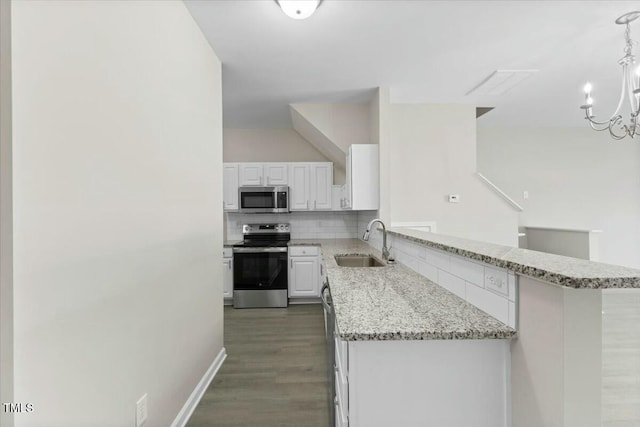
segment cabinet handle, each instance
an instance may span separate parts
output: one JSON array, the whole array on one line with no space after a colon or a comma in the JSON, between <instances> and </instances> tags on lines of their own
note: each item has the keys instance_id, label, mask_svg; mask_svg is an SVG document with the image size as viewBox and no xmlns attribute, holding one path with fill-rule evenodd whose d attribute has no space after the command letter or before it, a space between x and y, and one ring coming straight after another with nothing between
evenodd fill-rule
<instances>
[{"instance_id":1,"label":"cabinet handle","mask_svg":"<svg viewBox=\"0 0 640 427\"><path fill-rule=\"evenodd\" d=\"M231 270L231 259L228 263L228 269Z\"/></svg>"},{"instance_id":2,"label":"cabinet handle","mask_svg":"<svg viewBox=\"0 0 640 427\"><path fill-rule=\"evenodd\" d=\"M259 178L260 185L262 185L263 178L261 175Z\"/></svg>"},{"instance_id":3,"label":"cabinet handle","mask_svg":"<svg viewBox=\"0 0 640 427\"><path fill-rule=\"evenodd\" d=\"M321 264L320 267L320 274L322 277L323 273L323 264Z\"/></svg>"},{"instance_id":4,"label":"cabinet handle","mask_svg":"<svg viewBox=\"0 0 640 427\"><path fill-rule=\"evenodd\" d=\"M502 280L498 278L492 277L491 280L492 284L493 284L499 288L502 288L503 286L503 282Z\"/></svg>"},{"instance_id":5,"label":"cabinet handle","mask_svg":"<svg viewBox=\"0 0 640 427\"><path fill-rule=\"evenodd\" d=\"M293 259L290 259L290 266L292 270L293 268Z\"/></svg>"},{"instance_id":6,"label":"cabinet handle","mask_svg":"<svg viewBox=\"0 0 640 427\"><path fill-rule=\"evenodd\" d=\"M317 210L317 201L314 200L314 210Z\"/></svg>"},{"instance_id":7,"label":"cabinet handle","mask_svg":"<svg viewBox=\"0 0 640 427\"><path fill-rule=\"evenodd\" d=\"M309 200L307 200L306 203L306 209L309 210Z\"/></svg>"}]
</instances>

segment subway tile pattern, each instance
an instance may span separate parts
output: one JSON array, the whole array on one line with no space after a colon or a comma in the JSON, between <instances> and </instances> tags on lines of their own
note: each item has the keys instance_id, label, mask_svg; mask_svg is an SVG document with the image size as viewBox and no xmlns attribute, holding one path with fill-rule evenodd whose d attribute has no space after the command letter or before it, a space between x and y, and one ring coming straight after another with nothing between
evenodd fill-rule
<instances>
[{"instance_id":1,"label":"subway tile pattern","mask_svg":"<svg viewBox=\"0 0 640 427\"><path fill-rule=\"evenodd\" d=\"M497 319L513 328L517 328L517 278L512 272L446 252L425 246L415 241L404 238L397 234L388 237L392 247L391 253L395 258L397 262L401 263Z\"/></svg>"},{"instance_id":2,"label":"subway tile pattern","mask_svg":"<svg viewBox=\"0 0 640 427\"><path fill-rule=\"evenodd\" d=\"M436 250L440 254L444 253L450 256L460 256L472 261L484 263L519 274L524 275L556 285L565 287L593 289L614 288L640 288L640 270L557 255L449 236L406 229L390 229L389 234L394 237L395 245L403 246L397 239L425 246L430 250ZM433 261L434 266L442 261Z\"/></svg>"},{"instance_id":3,"label":"subway tile pattern","mask_svg":"<svg viewBox=\"0 0 640 427\"><path fill-rule=\"evenodd\" d=\"M358 213L346 211L328 211L324 212L317 211L313 212L292 212L288 214L251 214L227 213L227 241L242 240L242 225L250 223L275 223L282 222L290 224L292 239L322 239L345 238L356 238L358 229Z\"/></svg>"}]
</instances>

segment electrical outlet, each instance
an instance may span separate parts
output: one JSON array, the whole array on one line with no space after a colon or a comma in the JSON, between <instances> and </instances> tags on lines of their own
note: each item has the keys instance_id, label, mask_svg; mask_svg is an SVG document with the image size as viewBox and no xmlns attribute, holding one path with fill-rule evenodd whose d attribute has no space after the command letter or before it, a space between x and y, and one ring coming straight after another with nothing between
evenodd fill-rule
<instances>
[{"instance_id":1,"label":"electrical outlet","mask_svg":"<svg viewBox=\"0 0 640 427\"><path fill-rule=\"evenodd\" d=\"M450 203L459 203L460 199L460 196L456 194L450 194L448 197L449 204Z\"/></svg>"},{"instance_id":2,"label":"electrical outlet","mask_svg":"<svg viewBox=\"0 0 640 427\"><path fill-rule=\"evenodd\" d=\"M140 427L144 425L148 417L148 400L146 392L136 403L136 427Z\"/></svg>"}]
</instances>

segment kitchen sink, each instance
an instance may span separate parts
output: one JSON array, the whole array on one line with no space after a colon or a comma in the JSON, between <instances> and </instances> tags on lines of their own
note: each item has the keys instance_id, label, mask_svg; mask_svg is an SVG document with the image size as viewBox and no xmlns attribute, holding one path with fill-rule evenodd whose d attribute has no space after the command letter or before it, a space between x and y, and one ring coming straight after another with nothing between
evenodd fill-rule
<instances>
[{"instance_id":1,"label":"kitchen sink","mask_svg":"<svg viewBox=\"0 0 640 427\"><path fill-rule=\"evenodd\" d=\"M382 267L386 264L377 258L370 255L358 254L354 254L352 255L337 255L334 257L338 266L345 267Z\"/></svg>"}]
</instances>

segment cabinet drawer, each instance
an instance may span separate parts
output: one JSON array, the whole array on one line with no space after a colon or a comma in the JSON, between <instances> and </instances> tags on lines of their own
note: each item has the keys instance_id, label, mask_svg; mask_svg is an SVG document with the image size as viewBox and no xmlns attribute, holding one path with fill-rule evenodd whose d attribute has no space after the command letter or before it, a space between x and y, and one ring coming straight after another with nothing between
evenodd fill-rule
<instances>
[{"instance_id":1,"label":"cabinet drawer","mask_svg":"<svg viewBox=\"0 0 640 427\"><path fill-rule=\"evenodd\" d=\"M336 332L335 340L335 359L336 367L344 378L345 382L348 375L348 346L347 342L340 339Z\"/></svg>"},{"instance_id":2,"label":"cabinet drawer","mask_svg":"<svg viewBox=\"0 0 640 427\"><path fill-rule=\"evenodd\" d=\"M336 379L336 394L334 398L335 412L335 425L344 427L348 426L348 415L347 399L346 395L343 394L339 386L338 388L339 376L336 372L335 381Z\"/></svg>"},{"instance_id":3,"label":"cabinet drawer","mask_svg":"<svg viewBox=\"0 0 640 427\"><path fill-rule=\"evenodd\" d=\"M319 247L315 246L290 246L289 249L289 256L315 256L319 255Z\"/></svg>"},{"instance_id":4,"label":"cabinet drawer","mask_svg":"<svg viewBox=\"0 0 640 427\"><path fill-rule=\"evenodd\" d=\"M230 247L224 247L223 250L223 258L232 258L233 254L233 249Z\"/></svg>"},{"instance_id":5,"label":"cabinet drawer","mask_svg":"<svg viewBox=\"0 0 640 427\"><path fill-rule=\"evenodd\" d=\"M335 426L338 427L348 427L348 419L345 414L342 413L339 403L335 402Z\"/></svg>"},{"instance_id":6,"label":"cabinet drawer","mask_svg":"<svg viewBox=\"0 0 640 427\"><path fill-rule=\"evenodd\" d=\"M503 295L508 297L508 280L506 271L497 270L489 267L485 267L485 278L484 282L485 288L495 293Z\"/></svg>"},{"instance_id":7,"label":"cabinet drawer","mask_svg":"<svg viewBox=\"0 0 640 427\"><path fill-rule=\"evenodd\" d=\"M347 379L343 376L337 367L335 369L335 382L336 394L340 403L341 408L345 414L348 413L348 383Z\"/></svg>"}]
</instances>

